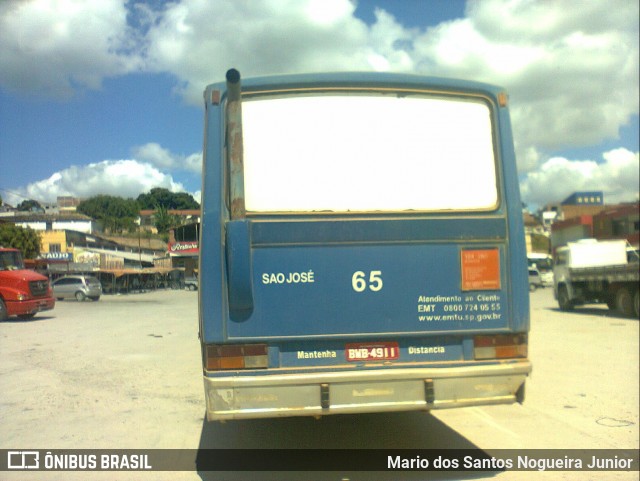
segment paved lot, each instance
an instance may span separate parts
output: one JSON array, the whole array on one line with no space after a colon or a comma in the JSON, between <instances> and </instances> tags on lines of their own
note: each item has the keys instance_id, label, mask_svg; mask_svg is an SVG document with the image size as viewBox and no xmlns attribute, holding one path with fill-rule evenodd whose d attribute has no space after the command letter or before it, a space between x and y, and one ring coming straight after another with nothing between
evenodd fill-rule
<instances>
[{"instance_id":1,"label":"paved lot","mask_svg":"<svg viewBox=\"0 0 640 481\"><path fill-rule=\"evenodd\" d=\"M98 302L59 301L54 310L27 322L14 319L0 324L0 449L232 448L476 448L488 450L499 448L638 448L638 398L638 321L618 317L597 305L568 314L558 311L549 288L532 293L532 326L530 355L535 370L528 384L525 405L468 408L436 412L327 417L319 421L303 418L230 422L225 424L205 423L197 328L197 293L185 291L163 291L123 296L105 296ZM474 479L491 476L500 479L575 479L638 480L638 473L601 473L596 477L584 472L476 474L434 474L313 473L159 473L53 473L4 473L0 473L0 479L183 479L187 480L302 479L334 480L407 479Z\"/></svg>"}]
</instances>

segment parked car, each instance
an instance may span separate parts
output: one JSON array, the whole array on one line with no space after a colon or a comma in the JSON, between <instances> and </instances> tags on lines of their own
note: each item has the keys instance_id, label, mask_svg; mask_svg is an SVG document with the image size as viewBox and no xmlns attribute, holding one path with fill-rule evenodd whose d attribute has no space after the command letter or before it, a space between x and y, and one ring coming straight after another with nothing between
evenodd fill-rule
<instances>
[{"instance_id":1,"label":"parked car","mask_svg":"<svg viewBox=\"0 0 640 481\"><path fill-rule=\"evenodd\" d=\"M98 301L102 293L102 287L100 282L96 277L81 275L68 275L60 278L54 281L52 285L54 296L58 300L74 298L80 302L88 298L94 301Z\"/></svg>"},{"instance_id":2,"label":"parked car","mask_svg":"<svg viewBox=\"0 0 640 481\"><path fill-rule=\"evenodd\" d=\"M545 287L540 272L535 268L528 268L529 288L530 291L534 291L540 287Z\"/></svg>"},{"instance_id":3,"label":"parked car","mask_svg":"<svg viewBox=\"0 0 640 481\"><path fill-rule=\"evenodd\" d=\"M198 278L196 277L192 277L188 278L185 278L184 281L185 288L192 291L198 290Z\"/></svg>"}]
</instances>

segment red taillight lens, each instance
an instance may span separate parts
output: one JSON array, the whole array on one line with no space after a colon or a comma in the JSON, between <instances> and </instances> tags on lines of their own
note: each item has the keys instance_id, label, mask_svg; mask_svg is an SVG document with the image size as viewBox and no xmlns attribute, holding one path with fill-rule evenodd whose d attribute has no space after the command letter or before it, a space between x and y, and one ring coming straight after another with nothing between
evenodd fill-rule
<instances>
[{"instance_id":1,"label":"red taillight lens","mask_svg":"<svg viewBox=\"0 0 640 481\"><path fill-rule=\"evenodd\" d=\"M474 356L476 360L493 359L526 358L528 354L527 338L526 334L512 334L508 335L478 336L474 337Z\"/></svg>"},{"instance_id":2,"label":"red taillight lens","mask_svg":"<svg viewBox=\"0 0 640 481\"><path fill-rule=\"evenodd\" d=\"M225 370L248 369L260 369L268 367L268 348L266 344L253 344L249 345L206 345L206 370Z\"/></svg>"}]
</instances>

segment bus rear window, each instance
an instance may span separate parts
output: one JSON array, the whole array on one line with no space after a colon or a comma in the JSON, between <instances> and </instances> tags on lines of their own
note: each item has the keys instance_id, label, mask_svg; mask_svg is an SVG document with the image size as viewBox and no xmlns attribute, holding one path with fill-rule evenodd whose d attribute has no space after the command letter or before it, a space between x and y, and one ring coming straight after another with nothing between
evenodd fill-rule
<instances>
[{"instance_id":1,"label":"bus rear window","mask_svg":"<svg viewBox=\"0 0 640 481\"><path fill-rule=\"evenodd\" d=\"M475 99L371 94L353 95L326 94L328 95L248 98L242 104L244 151L244 180L246 209L252 213L448 211L489 210L497 206L498 200L491 111L486 102Z\"/></svg>"}]
</instances>

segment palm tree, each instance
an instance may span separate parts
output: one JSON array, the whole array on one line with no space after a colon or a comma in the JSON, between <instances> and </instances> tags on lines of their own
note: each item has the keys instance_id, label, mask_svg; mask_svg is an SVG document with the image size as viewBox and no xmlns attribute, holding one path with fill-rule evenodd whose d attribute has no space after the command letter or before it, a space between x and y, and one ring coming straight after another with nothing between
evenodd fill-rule
<instances>
[{"instance_id":1,"label":"palm tree","mask_svg":"<svg viewBox=\"0 0 640 481\"><path fill-rule=\"evenodd\" d=\"M154 216L154 224L160 234L167 233L171 227L175 226L180 223L180 217L170 214L164 206L158 205L155 211Z\"/></svg>"}]
</instances>

